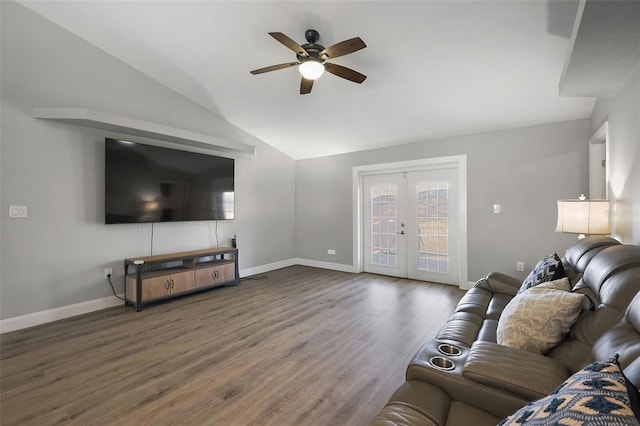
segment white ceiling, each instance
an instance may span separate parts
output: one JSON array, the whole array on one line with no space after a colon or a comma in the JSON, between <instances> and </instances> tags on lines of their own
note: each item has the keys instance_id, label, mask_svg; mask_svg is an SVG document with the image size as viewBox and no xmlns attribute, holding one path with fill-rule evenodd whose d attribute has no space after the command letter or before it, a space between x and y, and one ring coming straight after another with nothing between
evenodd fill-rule
<instances>
[{"instance_id":1,"label":"white ceiling","mask_svg":"<svg viewBox=\"0 0 640 426\"><path fill-rule=\"evenodd\" d=\"M319 1L224 1L22 1L26 6L215 113L263 141L297 159L369 149L446 137L590 117L594 98L559 97L559 83L569 45L578 2L562 0L504 1ZM295 67L255 76L249 70L295 60L295 54L269 36L267 32L281 31L302 45L307 28L318 30L324 47L358 35L369 47L333 61L369 76L362 86L328 74L316 82L310 95L299 96L300 77Z\"/></svg>"}]
</instances>

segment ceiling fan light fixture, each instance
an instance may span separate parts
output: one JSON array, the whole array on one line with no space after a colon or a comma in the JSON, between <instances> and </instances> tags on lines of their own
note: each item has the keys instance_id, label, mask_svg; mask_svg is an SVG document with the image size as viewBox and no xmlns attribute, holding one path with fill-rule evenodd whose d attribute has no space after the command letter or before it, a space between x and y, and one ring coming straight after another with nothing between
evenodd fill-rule
<instances>
[{"instance_id":1,"label":"ceiling fan light fixture","mask_svg":"<svg viewBox=\"0 0 640 426\"><path fill-rule=\"evenodd\" d=\"M300 45L288 36L280 32L269 32L269 35L296 54L296 61L278 64L257 69L250 71L251 74L255 75L297 66L302 77L300 85L300 95L309 94L313 86L313 82L321 76L325 71L336 76L358 84L363 83L367 76L351 69L328 61L360 50L367 47L362 39L355 37L332 45L326 48L318 43L319 35L317 31L309 29L305 32L306 44Z\"/></svg>"},{"instance_id":2,"label":"ceiling fan light fixture","mask_svg":"<svg viewBox=\"0 0 640 426\"><path fill-rule=\"evenodd\" d=\"M299 69L300 73L305 79L314 80L318 79L323 73L325 71L325 67L322 63L315 60L307 60L300 64Z\"/></svg>"}]
</instances>

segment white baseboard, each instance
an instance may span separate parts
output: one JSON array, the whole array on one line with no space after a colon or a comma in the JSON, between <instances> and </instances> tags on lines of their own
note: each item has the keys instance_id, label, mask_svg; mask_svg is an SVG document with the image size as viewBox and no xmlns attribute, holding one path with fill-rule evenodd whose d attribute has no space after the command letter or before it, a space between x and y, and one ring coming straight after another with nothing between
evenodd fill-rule
<instances>
[{"instance_id":1,"label":"white baseboard","mask_svg":"<svg viewBox=\"0 0 640 426\"><path fill-rule=\"evenodd\" d=\"M291 266L296 265L295 260L297 259L289 259L285 260L272 263L249 268L239 270L239 274L241 278L264 273L275 270Z\"/></svg>"},{"instance_id":2,"label":"white baseboard","mask_svg":"<svg viewBox=\"0 0 640 426\"><path fill-rule=\"evenodd\" d=\"M113 296L102 298L74 304L32 313L2 320L0 320L0 334L6 333L38 325L63 319L111 307L123 304L123 301ZM125 296L121 293L120 297Z\"/></svg>"},{"instance_id":3,"label":"white baseboard","mask_svg":"<svg viewBox=\"0 0 640 426\"><path fill-rule=\"evenodd\" d=\"M333 270L344 272L353 273L357 272L354 265L350 265L334 263L301 258L294 258L295 264Z\"/></svg>"},{"instance_id":4,"label":"white baseboard","mask_svg":"<svg viewBox=\"0 0 640 426\"><path fill-rule=\"evenodd\" d=\"M314 260L301 258L292 258L286 260L250 268L240 270L240 276L245 277L253 275L265 273L270 271L296 265L308 266L351 273L355 272L355 267L352 265L348 265Z\"/></svg>"}]
</instances>

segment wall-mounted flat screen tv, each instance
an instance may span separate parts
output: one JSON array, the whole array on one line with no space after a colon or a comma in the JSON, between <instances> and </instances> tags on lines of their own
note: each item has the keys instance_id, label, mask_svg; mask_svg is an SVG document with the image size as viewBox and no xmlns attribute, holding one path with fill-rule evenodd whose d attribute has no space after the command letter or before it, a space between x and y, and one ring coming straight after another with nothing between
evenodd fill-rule
<instances>
[{"instance_id":1,"label":"wall-mounted flat screen tv","mask_svg":"<svg viewBox=\"0 0 640 426\"><path fill-rule=\"evenodd\" d=\"M105 142L105 223L109 224L217 220L234 219L234 159L227 158L107 138Z\"/></svg>"}]
</instances>

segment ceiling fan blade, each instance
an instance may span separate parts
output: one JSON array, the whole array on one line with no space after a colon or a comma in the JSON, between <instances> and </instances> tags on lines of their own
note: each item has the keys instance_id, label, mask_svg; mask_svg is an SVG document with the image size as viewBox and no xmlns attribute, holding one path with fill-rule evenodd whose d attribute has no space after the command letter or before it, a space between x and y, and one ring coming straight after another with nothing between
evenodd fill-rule
<instances>
[{"instance_id":1,"label":"ceiling fan blade","mask_svg":"<svg viewBox=\"0 0 640 426\"><path fill-rule=\"evenodd\" d=\"M363 81L368 77L356 71L346 67L340 65L329 63L324 63L325 71L333 74L337 76L351 81L359 84L363 82Z\"/></svg>"},{"instance_id":2,"label":"ceiling fan blade","mask_svg":"<svg viewBox=\"0 0 640 426\"><path fill-rule=\"evenodd\" d=\"M269 32L269 34L278 41L299 55L307 57L309 54L305 49L293 40L284 34L280 32Z\"/></svg>"},{"instance_id":3,"label":"ceiling fan blade","mask_svg":"<svg viewBox=\"0 0 640 426\"><path fill-rule=\"evenodd\" d=\"M250 73L255 75L268 72L282 69L298 65L300 64L297 62L289 62L291 63L286 63L274 65L254 70L250 71Z\"/></svg>"},{"instance_id":4,"label":"ceiling fan blade","mask_svg":"<svg viewBox=\"0 0 640 426\"><path fill-rule=\"evenodd\" d=\"M313 85L314 80L309 79L305 79L304 76L301 81L300 90L300 94L308 94L311 92Z\"/></svg>"},{"instance_id":5,"label":"ceiling fan blade","mask_svg":"<svg viewBox=\"0 0 640 426\"><path fill-rule=\"evenodd\" d=\"M338 43L328 47L319 53L320 57L322 57L331 59L355 52L364 48L367 47L363 40L358 37L356 37Z\"/></svg>"}]
</instances>

